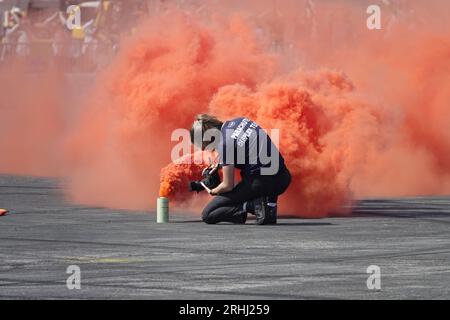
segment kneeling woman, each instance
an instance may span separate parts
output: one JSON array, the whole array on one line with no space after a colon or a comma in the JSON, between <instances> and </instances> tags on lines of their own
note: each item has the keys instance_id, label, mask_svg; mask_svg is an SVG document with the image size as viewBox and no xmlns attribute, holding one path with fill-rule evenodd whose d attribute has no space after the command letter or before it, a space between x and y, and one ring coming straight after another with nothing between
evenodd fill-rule
<instances>
[{"instance_id":1,"label":"kneeling woman","mask_svg":"<svg viewBox=\"0 0 450 320\"><path fill-rule=\"evenodd\" d=\"M207 204L202 213L202 220L211 225L219 222L246 223L247 213L255 214L257 224L276 224L277 198L287 189L291 181L291 176L280 153L264 130L252 120L242 117L236 118L223 122L210 115L202 114L197 116L190 131L191 141L203 150L215 150L219 157L219 163L214 166L214 170L223 169L223 180L216 188L207 191L215 197ZM242 179L235 187L235 169L240 170Z\"/></svg>"}]
</instances>

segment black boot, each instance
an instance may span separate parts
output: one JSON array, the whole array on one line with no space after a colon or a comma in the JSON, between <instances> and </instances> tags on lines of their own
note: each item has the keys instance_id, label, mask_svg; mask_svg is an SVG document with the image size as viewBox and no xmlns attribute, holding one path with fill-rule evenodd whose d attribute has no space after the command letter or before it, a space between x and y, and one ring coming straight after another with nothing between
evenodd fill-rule
<instances>
[{"instance_id":1,"label":"black boot","mask_svg":"<svg viewBox=\"0 0 450 320\"><path fill-rule=\"evenodd\" d=\"M266 220L268 210L267 205L267 197L262 197L255 199L252 201L253 211L256 217L256 223L257 225L261 225L265 224L265 220Z\"/></svg>"},{"instance_id":2,"label":"black boot","mask_svg":"<svg viewBox=\"0 0 450 320\"><path fill-rule=\"evenodd\" d=\"M269 202L268 197L260 197L251 201L247 201L244 207L246 211L255 215L256 217L256 224L260 225L273 224L277 224L277 206L276 202Z\"/></svg>"},{"instance_id":3,"label":"black boot","mask_svg":"<svg viewBox=\"0 0 450 320\"><path fill-rule=\"evenodd\" d=\"M275 202L268 202L267 205L266 216L264 225L265 224L277 224L277 203Z\"/></svg>"},{"instance_id":4,"label":"black boot","mask_svg":"<svg viewBox=\"0 0 450 320\"><path fill-rule=\"evenodd\" d=\"M239 212L239 217L235 223L236 224L245 224L247 219L247 212L241 212L240 214Z\"/></svg>"},{"instance_id":5,"label":"black boot","mask_svg":"<svg viewBox=\"0 0 450 320\"><path fill-rule=\"evenodd\" d=\"M242 210L237 212L233 215L232 219L229 220L229 222L231 222L235 224L245 224L247 219L247 212Z\"/></svg>"}]
</instances>

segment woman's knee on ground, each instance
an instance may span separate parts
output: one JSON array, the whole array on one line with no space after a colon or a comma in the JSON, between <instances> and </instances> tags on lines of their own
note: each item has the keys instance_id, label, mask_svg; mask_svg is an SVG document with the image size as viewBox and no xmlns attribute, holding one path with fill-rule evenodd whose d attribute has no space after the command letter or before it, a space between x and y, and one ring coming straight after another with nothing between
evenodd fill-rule
<instances>
[{"instance_id":1,"label":"woman's knee on ground","mask_svg":"<svg viewBox=\"0 0 450 320\"><path fill-rule=\"evenodd\" d=\"M202 220L206 223L210 224L214 224L218 222L217 220L217 216L218 212L214 213L214 211L220 208L231 205L234 202L229 197L221 195L218 195L213 198L206 206L203 210L202 213Z\"/></svg>"},{"instance_id":2,"label":"woman's knee on ground","mask_svg":"<svg viewBox=\"0 0 450 320\"><path fill-rule=\"evenodd\" d=\"M208 224L216 224L217 222L217 220L212 213L213 212L215 208L211 208L207 206L207 207L204 208L202 212L202 218L203 222L204 222Z\"/></svg>"}]
</instances>

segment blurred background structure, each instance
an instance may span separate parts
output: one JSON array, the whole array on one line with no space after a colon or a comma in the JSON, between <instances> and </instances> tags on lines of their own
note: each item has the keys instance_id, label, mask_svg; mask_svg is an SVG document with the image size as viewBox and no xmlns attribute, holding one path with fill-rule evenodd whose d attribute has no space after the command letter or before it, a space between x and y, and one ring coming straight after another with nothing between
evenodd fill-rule
<instances>
[{"instance_id":1,"label":"blurred background structure","mask_svg":"<svg viewBox=\"0 0 450 320\"><path fill-rule=\"evenodd\" d=\"M148 15L150 7L153 11L159 7L154 4L161 1L135 0L100 0L94 1L60 0L0 0L0 38L1 42L0 51L0 64L6 65L18 60L26 61L34 71L43 70L52 64L69 69L65 71L91 72L108 62L117 50L119 38L133 32L136 25L142 17ZM75 17L78 13L79 22Z\"/></svg>"},{"instance_id":2,"label":"blurred background structure","mask_svg":"<svg viewBox=\"0 0 450 320\"><path fill-rule=\"evenodd\" d=\"M53 64L66 72L94 72L108 63L117 51L121 39L135 32L137 25L144 19L163 14L171 7L178 7L186 14L213 16L218 0L102 0L91 1L73 0L0 0L0 66L8 65L13 61L27 61L34 72L44 70ZM327 38L329 42L338 45L343 43L342 39L356 39L360 36L361 29L353 29L349 21L346 26L342 17L338 17L336 12L317 9L325 0L295 0L295 7L301 9L288 12L281 10L282 4L274 0L268 0L259 6L261 10L251 13L256 28L262 37L271 39L271 48L275 51L281 50L288 51L295 46L303 50L310 46L309 41L292 44L292 39L299 37L313 41L319 38ZM377 0L369 2L379 4L383 10L384 28L387 32L401 20L409 20L412 25L420 22L412 18L415 12L412 6L407 6L403 0ZM255 0L241 1L229 0L231 8L237 12L242 8L251 7ZM337 0L335 2L354 2L353 6L364 13L368 1ZM72 25L77 14L80 18L79 25ZM361 26L365 24L366 15L362 14ZM318 24L319 19L327 23ZM282 3L288 3L292 0L286 0ZM346 45L353 45L347 41Z\"/></svg>"}]
</instances>

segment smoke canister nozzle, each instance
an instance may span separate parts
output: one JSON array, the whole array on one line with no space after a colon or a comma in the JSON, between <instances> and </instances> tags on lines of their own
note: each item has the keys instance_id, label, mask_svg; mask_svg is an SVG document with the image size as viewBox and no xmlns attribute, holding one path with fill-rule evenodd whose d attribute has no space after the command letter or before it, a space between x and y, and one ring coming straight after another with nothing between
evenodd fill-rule
<instances>
[{"instance_id":1,"label":"smoke canister nozzle","mask_svg":"<svg viewBox=\"0 0 450 320\"><path fill-rule=\"evenodd\" d=\"M169 221L169 203L168 198L163 197L159 197L158 199L157 197L157 223L168 223Z\"/></svg>"}]
</instances>

